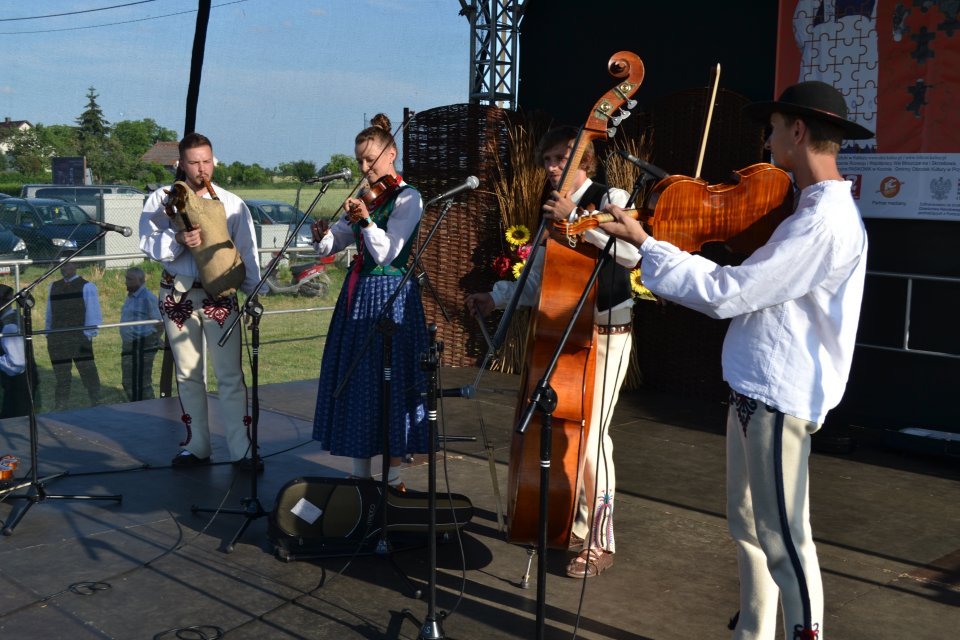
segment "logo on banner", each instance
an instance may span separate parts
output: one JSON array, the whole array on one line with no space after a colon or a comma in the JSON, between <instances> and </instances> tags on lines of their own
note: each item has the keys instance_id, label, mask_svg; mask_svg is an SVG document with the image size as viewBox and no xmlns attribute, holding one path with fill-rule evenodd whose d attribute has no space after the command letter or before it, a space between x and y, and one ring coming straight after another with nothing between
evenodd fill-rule
<instances>
[{"instance_id":1,"label":"logo on banner","mask_svg":"<svg viewBox=\"0 0 960 640\"><path fill-rule=\"evenodd\" d=\"M851 190L852 195L855 200L859 200L860 198L862 183L862 174L846 174L842 177L852 183Z\"/></svg>"},{"instance_id":2,"label":"logo on banner","mask_svg":"<svg viewBox=\"0 0 960 640\"><path fill-rule=\"evenodd\" d=\"M880 181L879 192L884 198L893 198L897 196L900 191L903 184L899 179L893 176L887 176Z\"/></svg>"}]
</instances>

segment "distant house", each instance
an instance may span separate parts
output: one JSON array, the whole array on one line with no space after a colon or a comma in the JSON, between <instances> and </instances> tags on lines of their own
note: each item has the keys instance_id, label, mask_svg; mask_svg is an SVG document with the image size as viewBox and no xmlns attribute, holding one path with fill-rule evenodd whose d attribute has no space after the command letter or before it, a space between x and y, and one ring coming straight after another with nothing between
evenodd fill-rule
<instances>
[{"instance_id":1,"label":"distant house","mask_svg":"<svg viewBox=\"0 0 960 640\"><path fill-rule=\"evenodd\" d=\"M178 141L161 141L154 144L141 158L142 162L160 164L174 174L179 158Z\"/></svg>"},{"instance_id":2,"label":"distant house","mask_svg":"<svg viewBox=\"0 0 960 640\"><path fill-rule=\"evenodd\" d=\"M26 131L32 129L33 125L29 121L21 120L13 120L9 117L5 117L2 123L0 121L0 153L5 154L11 149L11 145L7 142L8 136L18 131Z\"/></svg>"}]
</instances>

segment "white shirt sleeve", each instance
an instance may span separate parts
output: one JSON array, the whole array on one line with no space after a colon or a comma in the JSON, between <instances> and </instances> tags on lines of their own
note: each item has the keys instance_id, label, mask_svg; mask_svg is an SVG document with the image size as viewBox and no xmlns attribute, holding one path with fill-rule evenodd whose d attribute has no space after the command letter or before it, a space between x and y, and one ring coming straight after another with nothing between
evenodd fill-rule
<instances>
[{"instance_id":1,"label":"white shirt sleeve","mask_svg":"<svg viewBox=\"0 0 960 640\"><path fill-rule=\"evenodd\" d=\"M172 224L163 206L162 201L165 195L163 188L154 191L148 198L144 205L139 222L140 248L143 253L153 260L163 263L169 263L178 257L186 248L176 242L176 229Z\"/></svg>"},{"instance_id":2,"label":"white shirt sleeve","mask_svg":"<svg viewBox=\"0 0 960 640\"><path fill-rule=\"evenodd\" d=\"M6 374L12 376L25 372L25 354L23 336L7 334L17 334L18 330L17 324L11 323L3 326L3 336L0 340L2 340L4 355L0 356L0 369Z\"/></svg>"},{"instance_id":3,"label":"white shirt sleeve","mask_svg":"<svg viewBox=\"0 0 960 640\"><path fill-rule=\"evenodd\" d=\"M518 307L532 307L537 303L541 287L543 266L543 258L546 248L541 245L535 256L533 264L529 265L529 273L523 290L518 301ZM512 298L520 281L511 281L503 280L495 283L491 294L496 309L504 309Z\"/></svg>"},{"instance_id":4,"label":"white shirt sleeve","mask_svg":"<svg viewBox=\"0 0 960 640\"><path fill-rule=\"evenodd\" d=\"M390 264L400 253L406 244L410 241L414 231L419 223L423 212L423 204L419 192L414 189L405 189L397 195L395 204L387 223L388 230L383 229L373 223L362 229L366 249L378 265L382 266Z\"/></svg>"},{"instance_id":5,"label":"white shirt sleeve","mask_svg":"<svg viewBox=\"0 0 960 640\"><path fill-rule=\"evenodd\" d=\"M93 326L102 324L102 315L97 288L93 283L87 282L84 286L82 291L85 308L85 315L84 322L85 326ZM84 334L91 339L98 335L98 329L85 329Z\"/></svg>"}]
</instances>

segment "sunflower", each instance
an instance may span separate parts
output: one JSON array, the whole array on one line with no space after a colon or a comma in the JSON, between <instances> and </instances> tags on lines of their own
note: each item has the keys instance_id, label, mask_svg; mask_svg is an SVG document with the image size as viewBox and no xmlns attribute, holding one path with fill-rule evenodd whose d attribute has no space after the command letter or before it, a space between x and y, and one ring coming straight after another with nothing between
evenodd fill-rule
<instances>
[{"instance_id":1,"label":"sunflower","mask_svg":"<svg viewBox=\"0 0 960 640\"><path fill-rule=\"evenodd\" d=\"M505 233L505 237L507 241L511 246L516 247L522 246L530 241L530 231L525 225L513 225L508 228Z\"/></svg>"},{"instance_id":2,"label":"sunflower","mask_svg":"<svg viewBox=\"0 0 960 640\"><path fill-rule=\"evenodd\" d=\"M642 299L655 299L655 297L650 290L644 286L641 280L641 270L638 268L631 271L630 278L631 287L634 297Z\"/></svg>"},{"instance_id":3,"label":"sunflower","mask_svg":"<svg viewBox=\"0 0 960 640\"><path fill-rule=\"evenodd\" d=\"M527 261L517 262L517 263L513 265L512 270L512 274L515 279L518 279Z\"/></svg>"}]
</instances>

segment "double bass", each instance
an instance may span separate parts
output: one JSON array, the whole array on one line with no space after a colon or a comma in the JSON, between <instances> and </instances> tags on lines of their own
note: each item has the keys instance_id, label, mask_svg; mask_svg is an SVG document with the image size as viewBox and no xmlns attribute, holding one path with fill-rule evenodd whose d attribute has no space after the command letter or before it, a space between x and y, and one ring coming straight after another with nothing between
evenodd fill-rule
<instances>
[{"instance_id":1,"label":"double bass","mask_svg":"<svg viewBox=\"0 0 960 640\"><path fill-rule=\"evenodd\" d=\"M539 304L531 317L517 413L518 422L544 380L545 374L558 355L549 382L555 396L555 404L550 411L550 465L547 498L547 545L559 548L567 547L576 510L585 443L589 433L595 378L597 337L593 319L593 292L583 305L560 354L555 353L575 308L588 284L597 259L597 250L590 245L570 246L569 238L550 236L546 243ZM631 99L644 77L644 65L636 54L622 50L608 60L608 72L620 81L595 103L571 150L558 192L568 194L588 143L612 136L621 120L636 103ZM534 427L520 433L515 431L511 445L508 494L508 541L527 545L538 540L541 491L541 429Z\"/></svg>"}]
</instances>

